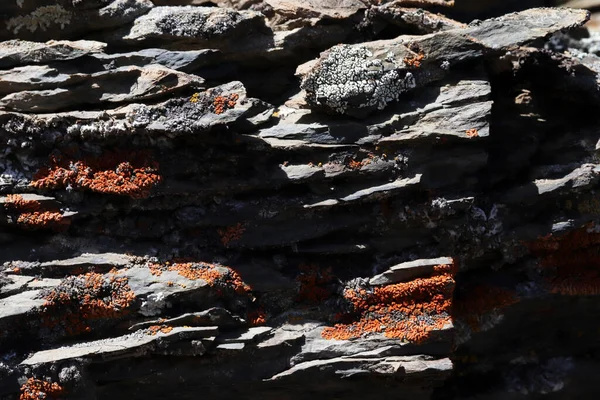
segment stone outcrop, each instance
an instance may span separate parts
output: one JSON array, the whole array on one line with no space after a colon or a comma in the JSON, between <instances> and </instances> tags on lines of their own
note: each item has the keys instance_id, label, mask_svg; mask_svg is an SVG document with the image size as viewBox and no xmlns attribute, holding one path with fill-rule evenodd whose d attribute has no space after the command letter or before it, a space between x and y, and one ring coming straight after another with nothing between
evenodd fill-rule
<instances>
[{"instance_id":1,"label":"stone outcrop","mask_svg":"<svg viewBox=\"0 0 600 400\"><path fill-rule=\"evenodd\" d=\"M568 8L536 8L484 20L460 21L438 14L455 3L447 0L358 1L354 0L288 1L10 0L0 5L0 210L0 399L7 399L208 398L282 398L523 399L548 393L557 398L594 398L598 343L600 212L597 116L600 63L597 38L583 27L591 15L587 11Z\"/></svg>"}]
</instances>

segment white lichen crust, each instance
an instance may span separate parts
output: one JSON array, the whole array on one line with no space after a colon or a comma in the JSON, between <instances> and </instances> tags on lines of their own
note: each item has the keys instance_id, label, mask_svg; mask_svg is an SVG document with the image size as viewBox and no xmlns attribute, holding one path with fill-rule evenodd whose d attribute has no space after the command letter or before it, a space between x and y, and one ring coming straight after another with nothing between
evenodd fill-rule
<instances>
[{"instance_id":1,"label":"white lichen crust","mask_svg":"<svg viewBox=\"0 0 600 400\"><path fill-rule=\"evenodd\" d=\"M13 17L6 22L6 29L16 35L22 29L26 29L34 33L38 28L45 32L52 24L60 25L63 30L65 26L71 23L72 13L66 10L60 5L41 6L27 15Z\"/></svg>"},{"instance_id":2,"label":"white lichen crust","mask_svg":"<svg viewBox=\"0 0 600 400\"><path fill-rule=\"evenodd\" d=\"M372 52L363 46L339 45L330 49L326 57L310 72L303 79L301 86L307 93L306 99L310 105L323 106L344 114L352 108L372 108L383 109L389 102L397 100L400 94L416 86L414 78L412 74L399 68L389 53L384 60L374 58Z\"/></svg>"}]
</instances>

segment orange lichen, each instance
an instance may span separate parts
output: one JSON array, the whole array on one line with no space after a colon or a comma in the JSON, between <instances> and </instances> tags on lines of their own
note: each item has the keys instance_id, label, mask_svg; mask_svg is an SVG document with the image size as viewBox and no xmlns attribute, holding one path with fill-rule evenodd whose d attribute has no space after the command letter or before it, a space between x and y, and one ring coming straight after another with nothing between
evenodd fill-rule
<instances>
[{"instance_id":1,"label":"orange lichen","mask_svg":"<svg viewBox=\"0 0 600 400\"><path fill-rule=\"evenodd\" d=\"M190 101L192 103L197 103L200 99L200 95L199 93L195 93L191 96Z\"/></svg>"},{"instance_id":2,"label":"orange lichen","mask_svg":"<svg viewBox=\"0 0 600 400\"><path fill-rule=\"evenodd\" d=\"M223 275L211 264L201 263L197 264L193 263L176 263L168 266L167 270L173 271L177 271L180 275L188 279L193 280L201 279L206 281L207 283L212 284Z\"/></svg>"},{"instance_id":3,"label":"orange lichen","mask_svg":"<svg viewBox=\"0 0 600 400\"><path fill-rule=\"evenodd\" d=\"M42 168L36 175L30 186L40 189L49 189L68 188L86 190L104 194L125 195L134 198L144 198L149 196L151 188L161 181L161 176L157 174L158 164L150 160L148 154L144 152L127 153L121 152L109 152L100 157L91 157L76 161L58 156L50 156L50 167Z\"/></svg>"},{"instance_id":4,"label":"orange lichen","mask_svg":"<svg viewBox=\"0 0 600 400\"><path fill-rule=\"evenodd\" d=\"M8 211L31 212L40 210L41 205L38 201L32 200L25 200L22 195L14 194L9 194L6 198L5 205L5 209Z\"/></svg>"},{"instance_id":5,"label":"orange lichen","mask_svg":"<svg viewBox=\"0 0 600 400\"><path fill-rule=\"evenodd\" d=\"M263 309L259 309L248 313L248 321L251 326L255 326L260 325L266 323L266 319L267 317L265 312Z\"/></svg>"},{"instance_id":6,"label":"orange lichen","mask_svg":"<svg viewBox=\"0 0 600 400\"><path fill-rule=\"evenodd\" d=\"M354 170L359 169L362 167L362 163L352 159L352 160L349 161L348 166L349 168Z\"/></svg>"},{"instance_id":7,"label":"orange lichen","mask_svg":"<svg viewBox=\"0 0 600 400\"><path fill-rule=\"evenodd\" d=\"M66 226L70 225L70 220L64 217L60 212L45 211L43 212L38 212L26 213L20 214L16 222L31 228L47 228L49 227L56 228L60 226Z\"/></svg>"},{"instance_id":8,"label":"orange lichen","mask_svg":"<svg viewBox=\"0 0 600 400\"><path fill-rule=\"evenodd\" d=\"M333 294L333 289L327 286L333 281L333 276L330 268L321 269L314 265L301 265L299 268L301 272L296 279L300 283L297 298L298 301L305 302L312 305L320 304L321 303Z\"/></svg>"},{"instance_id":9,"label":"orange lichen","mask_svg":"<svg viewBox=\"0 0 600 400\"><path fill-rule=\"evenodd\" d=\"M41 203L35 200L26 200L20 195L11 194L6 197L5 208L8 213L17 215L17 223L28 229L46 229L61 230L68 227L71 221L70 218L65 218L62 213L56 210L52 210L48 209L44 210Z\"/></svg>"},{"instance_id":10,"label":"orange lichen","mask_svg":"<svg viewBox=\"0 0 600 400\"><path fill-rule=\"evenodd\" d=\"M72 276L64 279L61 283L46 294L42 320L43 326L52 329L58 329L62 328L67 335L74 335L91 331L90 322L103 319L115 319L125 315L135 299L135 294L129 287L127 278L123 277L120 278L113 276L108 279L101 274L91 272L80 276Z\"/></svg>"},{"instance_id":11,"label":"orange lichen","mask_svg":"<svg viewBox=\"0 0 600 400\"><path fill-rule=\"evenodd\" d=\"M452 265L439 265L429 278L418 278L408 282L393 284L368 290L345 290L344 297L353 305L353 310L358 319L353 322L325 328L322 332L322 338L344 340L360 337L365 334L372 333L382 333L387 337L400 339L418 343L427 339L432 331L442 329L450 320L450 313L454 285Z\"/></svg>"},{"instance_id":12,"label":"orange lichen","mask_svg":"<svg viewBox=\"0 0 600 400\"><path fill-rule=\"evenodd\" d=\"M476 129L468 129L470 130L466 130L466 136L469 138L474 138L479 136L478 130Z\"/></svg>"},{"instance_id":13,"label":"orange lichen","mask_svg":"<svg viewBox=\"0 0 600 400\"><path fill-rule=\"evenodd\" d=\"M373 162L375 155L371 154L368 154L367 158L365 158L360 161L355 160L351 158L347 165L348 167L349 168L353 170L357 170L363 167L364 166L368 165L372 162Z\"/></svg>"},{"instance_id":14,"label":"orange lichen","mask_svg":"<svg viewBox=\"0 0 600 400\"><path fill-rule=\"evenodd\" d=\"M413 56L405 57L403 61L409 67L416 68L420 68L421 64L425 57L425 54L421 51L420 50L417 54Z\"/></svg>"},{"instance_id":15,"label":"orange lichen","mask_svg":"<svg viewBox=\"0 0 600 400\"><path fill-rule=\"evenodd\" d=\"M600 233L594 232L593 225L589 224L578 229L573 230L563 235L548 235L526 244L532 254L538 257L539 265L542 270L547 288L550 292L565 295L600 295Z\"/></svg>"},{"instance_id":16,"label":"orange lichen","mask_svg":"<svg viewBox=\"0 0 600 400\"><path fill-rule=\"evenodd\" d=\"M219 229L218 232L220 236L222 244L226 247L229 247L230 243L233 242L238 241L241 237L245 230L243 223L238 223L237 225L229 227L225 229Z\"/></svg>"},{"instance_id":17,"label":"orange lichen","mask_svg":"<svg viewBox=\"0 0 600 400\"><path fill-rule=\"evenodd\" d=\"M153 325L147 328L147 332L149 335L153 335L153 336L160 332L165 334L169 333L173 330L173 326L159 325Z\"/></svg>"},{"instance_id":18,"label":"orange lichen","mask_svg":"<svg viewBox=\"0 0 600 400\"><path fill-rule=\"evenodd\" d=\"M58 383L54 382L53 383L33 378L29 378L25 384L20 389L21 393L19 399L22 400L38 400L42 399L47 400L57 400L64 395L64 390Z\"/></svg>"},{"instance_id":19,"label":"orange lichen","mask_svg":"<svg viewBox=\"0 0 600 400\"><path fill-rule=\"evenodd\" d=\"M162 274L163 270L162 272L161 266L160 264L152 263L148 266L148 267L152 275L157 276L163 275Z\"/></svg>"},{"instance_id":20,"label":"orange lichen","mask_svg":"<svg viewBox=\"0 0 600 400\"><path fill-rule=\"evenodd\" d=\"M161 275L163 271L176 271L180 275L188 279L193 280L201 279L205 281L211 286L218 287L220 291L222 287L231 289L238 294L247 294L252 290L248 285L244 283L239 274L229 267L215 265L201 262L198 263L190 262L180 263L150 264L149 268L152 274L157 276ZM172 284L174 282L167 282L167 285Z\"/></svg>"},{"instance_id":21,"label":"orange lichen","mask_svg":"<svg viewBox=\"0 0 600 400\"><path fill-rule=\"evenodd\" d=\"M213 101L214 111L215 114L222 114L227 110L235 107L236 103L240 96L236 93L234 93L227 96L216 96Z\"/></svg>"}]
</instances>

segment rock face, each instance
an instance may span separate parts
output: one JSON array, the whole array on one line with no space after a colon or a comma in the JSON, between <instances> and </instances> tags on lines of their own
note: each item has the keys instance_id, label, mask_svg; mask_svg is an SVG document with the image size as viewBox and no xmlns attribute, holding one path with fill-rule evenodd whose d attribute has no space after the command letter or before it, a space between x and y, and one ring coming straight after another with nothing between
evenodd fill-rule
<instances>
[{"instance_id":1,"label":"rock face","mask_svg":"<svg viewBox=\"0 0 600 400\"><path fill-rule=\"evenodd\" d=\"M0 399L96 399L147 398L274 399L343 398L458 399L597 398L593 377L599 365L596 315L600 308L600 233L598 95L598 39L581 28L590 17L587 11L565 8L537 8L466 24L436 13L455 2L444 0L358 1L354 0L286 1L17 0L0 3L0 220Z\"/></svg>"}]
</instances>

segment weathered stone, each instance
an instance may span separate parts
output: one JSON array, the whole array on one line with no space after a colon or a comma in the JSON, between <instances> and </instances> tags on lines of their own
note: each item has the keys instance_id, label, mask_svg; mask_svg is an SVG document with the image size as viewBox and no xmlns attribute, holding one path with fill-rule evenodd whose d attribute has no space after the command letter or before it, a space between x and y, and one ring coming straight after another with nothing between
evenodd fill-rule
<instances>
[{"instance_id":1,"label":"weathered stone","mask_svg":"<svg viewBox=\"0 0 600 400\"><path fill-rule=\"evenodd\" d=\"M366 5L362 2L358 0L326 0L322 1L310 0L300 2L291 0L266 0L265 2L273 11L274 15L271 19L271 25L275 26L275 29L293 29L302 26L307 26L314 25L318 22L323 23L326 21L348 19L356 15L361 11L366 10Z\"/></svg>"},{"instance_id":2,"label":"weathered stone","mask_svg":"<svg viewBox=\"0 0 600 400\"><path fill-rule=\"evenodd\" d=\"M159 325L164 324L170 326L217 326L220 328L235 328L243 325L243 320L233 315L225 309L216 307L201 312L184 314L175 318L154 320L144 322L132 325L129 329L131 331L147 328L153 325Z\"/></svg>"},{"instance_id":3,"label":"weathered stone","mask_svg":"<svg viewBox=\"0 0 600 400\"><path fill-rule=\"evenodd\" d=\"M0 42L0 68L10 68L22 65L47 63L48 62L64 60L73 60L91 54L102 52L105 48L107 44L99 42L83 40L73 41L51 41L44 43L19 40L9 40L11 41Z\"/></svg>"},{"instance_id":4,"label":"weathered stone","mask_svg":"<svg viewBox=\"0 0 600 400\"><path fill-rule=\"evenodd\" d=\"M400 6L406 1L400 0L395 0L370 9L369 18L373 20L372 24L380 23L379 20L399 27L411 30L415 30L421 33L430 33L460 28L465 28L464 24L446 17L418 8L408 8Z\"/></svg>"},{"instance_id":5,"label":"weathered stone","mask_svg":"<svg viewBox=\"0 0 600 400\"><path fill-rule=\"evenodd\" d=\"M210 45L220 47L227 43L223 40L230 39L237 34L247 35L264 24L260 14L252 11L240 11L211 7L190 7L155 7L149 13L138 18L123 39L129 41L175 41L186 43Z\"/></svg>"},{"instance_id":6,"label":"weathered stone","mask_svg":"<svg viewBox=\"0 0 600 400\"><path fill-rule=\"evenodd\" d=\"M2 320L11 317L21 316L37 307L44 305L45 300L37 298L41 291L37 290L35 291L26 291L6 298L0 299L0 320Z\"/></svg>"},{"instance_id":7,"label":"weathered stone","mask_svg":"<svg viewBox=\"0 0 600 400\"><path fill-rule=\"evenodd\" d=\"M62 75L56 76L54 71L45 67L22 67L16 71L15 79L22 81L8 86L4 94L9 93L12 87L25 90L6 94L0 101L1 108L23 112L49 112L67 109L83 104L93 105L106 102L113 103L131 102L138 100L150 99L172 93L185 88L201 88L204 80L199 77L179 72L157 65L151 65L144 67L123 67L108 71L87 75ZM23 77L23 70L29 71L32 75ZM51 86L59 88L53 89L45 89ZM48 80L43 75L49 75Z\"/></svg>"},{"instance_id":8,"label":"weathered stone","mask_svg":"<svg viewBox=\"0 0 600 400\"><path fill-rule=\"evenodd\" d=\"M306 91L306 100L311 106L350 115L363 116L375 110L385 108L389 102L398 100L400 94L426 85L445 76L450 68L455 68L457 64L481 56L483 52L496 51L546 37L557 31L582 25L589 17L589 12L572 10L564 12L553 9L539 9L512 14L462 29L456 29L418 37L401 36L393 40L371 42L354 45L340 45L322 53L318 63L312 65L308 73L303 73L301 88ZM445 42L445 47L435 46L440 42Z\"/></svg>"},{"instance_id":9,"label":"weathered stone","mask_svg":"<svg viewBox=\"0 0 600 400\"><path fill-rule=\"evenodd\" d=\"M372 277L368 282L372 285L385 285L400 282L408 281L421 276L425 276L429 275L433 272L433 268L438 265L449 265L453 263L453 259L446 257L424 260L418 260L407 262L393 266L388 270L381 274Z\"/></svg>"},{"instance_id":10,"label":"weathered stone","mask_svg":"<svg viewBox=\"0 0 600 400\"><path fill-rule=\"evenodd\" d=\"M217 327L202 327L192 328L178 327L167 333L158 332L153 335L144 333L140 331L120 337L100 340L93 342L83 343L79 345L67 346L55 349L41 351L24 360L21 365L32 365L49 364L71 359L92 358L101 360L105 358L114 360L116 358L138 357L153 351L152 346L156 341L172 341L207 338L218 333Z\"/></svg>"},{"instance_id":11,"label":"weathered stone","mask_svg":"<svg viewBox=\"0 0 600 400\"><path fill-rule=\"evenodd\" d=\"M249 328L247 331L239 333L235 332L230 333L226 333L220 336L219 339L226 343L231 343L250 342L257 341L266 336L272 331L272 328L267 326L257 327Z\"/></svg>"},{"instance_id":12,"label":"weathered stone","mask_svg":"<svg viewBox=\"0 0 600 400\"><path fill-rule=\"evenodd\" d=\"M149 0L115 0L111 2L105 1L97 2L97 8L81 9L73 6L79 2L67 3L55 3L39 6L39 2L32 8L28 0L29 9L16 9L14 14L10 14L4 25L0 30L0 40L19 38L17 39L44 41L52 39L77 39L84 34L105 29L113 28L127 24L150 10L154 4Z\"/></svg>"},{"instance_id":13,"label":"weathered stone","mask_svg":"<svg viewBox=\"0 0 600 400\"><path fill-rule=\"evenodd\" d=\"M296 365L290 369L272 377L273 380L292 379L299 375L313 374L318 371L322 374L334 373L345 377L349 377L355 375L368 375L372 374L397 375L413 380L428 379L433 376L437 377L446 376L451 373L452 367L452 362L448 359L436 360L427 360L425 357L419 356L413 357L398 357L384 358L380 360L367 359L337 358L325 360L310 361Z\"/></svg>"},{"instance_id":14,"label":"weathered stone","mask_svg":"<svg viewBox=\"0 0 600 400\"><path fill-rule=\"evenodd\" d=\"M219 400L237 398L401 398L405 399L538 397L593 398L597 343L600 200L598 193L598 38L578 27L587 17L585 10L535 9L466 25L434 12L469 22L476 11L489 14L536 1L460 2L453 10L433 7L453 3L442 0L353 1L197 0L154 1L116 0L14 0L0 3L4 22L45 12L56 18L30 32L22 28L15 37L0 26L0 38L24 37L45 42L8 41L0 44L0 91L15 109L0 110L0 399L24 395L79 399L204 397ZM156 176L140 196L118 195L120 186L145 179L149 168ZM58 396L34 391L39 382L58 383L65 390ZM69 224L51 225L66 216Z\"/></svg>"}]
</instances>

